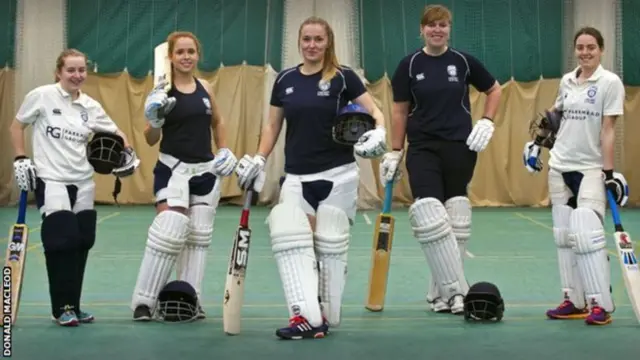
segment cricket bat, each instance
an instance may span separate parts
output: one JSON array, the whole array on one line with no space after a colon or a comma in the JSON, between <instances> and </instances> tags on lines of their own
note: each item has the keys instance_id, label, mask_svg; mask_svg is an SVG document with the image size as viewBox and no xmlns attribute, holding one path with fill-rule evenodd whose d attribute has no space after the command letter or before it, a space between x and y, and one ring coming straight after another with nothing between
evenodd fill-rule
<instances>
[{"instance_id":1,"label":"cricket bat","mask_svg":"<svg viewBox=\"0 0 640 360\"><path fill-rule=\"evenodd\" d=\"M615 230L614 235L614 239L625 285L629 298L637 320L640 322L640 269L634 249L634 244L629 234L624 229L620 217L617 205L611 192L607 190L607 196L613 219Z\"/></svg>"},{"instance_id":2,"label":"cricket bat","mask_svg":"<svg viewBox=\"0 0 640 360\"><path fill-rule=\"evenodd\" d=\"M252 186L246 193L239 225L236 232L233 246L231 251L225 285L223 305L223 326L224 332L228 335L236 335L240 333L241 327L241 310L243 305L245 288L245 280L247 268L251 235L251 229L249 226L250 209L254 192Z\"/></svg>"},{"instance_id":3,"label":"cricket bat","mask_svg":"<svg viewBox=\"0 0 640 360\"><path fill-rule=\"evenodd\" d=\"M163 42L155 47L154 52L154 87L159 85L160 83L165 82L164 91L167 92L171 89L172 83L172 71L171 62L168 55L168 42Z\"/></svg>"},{"instance_id":4,"label":"cricket bat","mask_svg":"<svg viewBox=\"0 0 640 360\"><path fill-rule=\"evenodd\" d=\"M393 192L393 181L389 181L386 185L382 212L378 216L376 221L372 247L372 261L370 270L369 285L367 301L365 308L373 312L383 311L386 292L393 238L394 231L395 219L391 213L391 208Z\"/></svg>"},{"instance_id":5,"label":"cricket bat","mask_svg":"<svg viewBox=\"0 0 640 360\"><path fill-rule=\"evenodd\" d=\"M4 316L10 315L12 326L16 322L22 288L24 271L26 262L29 229L25 222L28 191L22 191L20 195L19 208L17 220L10 230L9 235L10 236L7 247L5 261L5 265L3 269L3 293L8 294L10 290L11 313L9 314L3 311ZM4 309L7 309L6 304L7 297L5 298Z\"/></svg>"}]
</instances>

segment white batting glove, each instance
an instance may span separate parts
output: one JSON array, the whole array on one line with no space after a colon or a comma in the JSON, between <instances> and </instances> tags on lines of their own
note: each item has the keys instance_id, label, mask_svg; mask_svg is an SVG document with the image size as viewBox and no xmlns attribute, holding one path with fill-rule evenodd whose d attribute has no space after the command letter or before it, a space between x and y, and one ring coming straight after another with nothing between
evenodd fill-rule
<instances>
[{"instance_id":1,"label":"white batting glove","mask_svg":"<svg viewBox=\"0 0 640 360\"><path fill-rule=\"evenodd\" d=\"M35 191L36 186L37 174L36 168L32 161L28 157L24 156L20 156L15 158L14 165L14 172L15 178L17 185L20 190L30 192Z\"/></svg>"},{"instance_id":2,"label":"white batting glove","mask_svg":"<svg viewBox=\"0 0 640 360\"><path fill-rule=\"evenodd\" d=\"M263 156L259 155L252 156L248 155L244 155L242 159L238 163L235 171L238 178L238 186L245 191L253 183L253 188L256 192L260 192L263 186L266 177L264 168L266 164L266 160Z\"/></svg>"},{"instance_id":3,"label":"white batting glove","mask_svg":"<svg viewBox=\"0 0 640 360\"><path fill-rule=\"evenodd\" d=\"M382 157L379 170L381 184L385 186L388 181L398 182L402 176L402 173L399 167L401 161L403 156L403 151L397 151L393 150L395 151L385 153Z\"/></svg>"},{"instance_id":4,"label":"white batting glove","mask_svg":"<svg viewBox=\"0 0 640 360\"><path fill-rule=\"evenodd\" d=\"M237 163L237 159L231 150L227 148L222 148L218 150L215 156L214 166L213 170L214 174L224 177L230 176L235 168Z\"/></svg>"},{"instance_id":5,"label":"white batting glove","mask_svg":"<svg viewBox=\"0 0 640 360\"><path fill-rule=\"evenodd\" d=\"M490 141L493 135L494 131L494 122L488 119L484 118L477 122L467 140L466 143L470 150L477 152L481 152L486 148Z\"/></svg>"},{"instance_id":6,"label":"white batting glove","mask_svg":"<svg viewBox=\"0 0 640 360\"><path fill-rule=\"evenodd\" d=\"M121 178L131 176L140 165L140 161L132 147L129 147L124 149L122 153L124 160L122 166L112 170L112 174L116 176Z\"/></svg>"},{"instance_id":7,"label":"white batting glove","mask_svg":"<svg viewBox=\"0 0 640 360\"><path fill-rule=\"evenodd\" d=\"M384 154L387 148L386 143L386 129L379 125L376 129L365 132L354 146L354 150L357 155L363 158L376 158Z\"/></svg>"},{"instance_id":8,"label":"white batting glove","mask_svg":"<svg viewBox=\"0 0 640 360\"><path fill-rule=\"evenodd\" d=\"M163 84L159 84L147 97L145 103L145 116L153 128L161 128L164 124L166 115L175 107L176 100L173 96L169 98L167 94L163 89Z\"/></svg>"},{"instance_id":9,"label":"white batting glove","mask_svg":"<svg viewBox=\"0 0 640 360\"><path fill-rule=\"evenodd\" d=\"M543 166L542 160L540 158L541 153L541 149L539 145L536 145L534 141L530 141L525 144L523 152L523 161L526 169L531 173L540 172Z\"/></svg>"}]
</instances>

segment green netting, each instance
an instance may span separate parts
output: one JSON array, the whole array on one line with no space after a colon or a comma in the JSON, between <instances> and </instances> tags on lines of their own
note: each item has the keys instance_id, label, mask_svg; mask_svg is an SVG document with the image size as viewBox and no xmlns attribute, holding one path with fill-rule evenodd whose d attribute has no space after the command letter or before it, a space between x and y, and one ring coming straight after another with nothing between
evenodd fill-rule
<instances>
[{"instance_id":1,"label":"green netting","mask_svg":"<svg viewBox=\"0 0 640 360\"><path fill-rule=\"evenodd\" d=\"M451 45L478 57L502 83L512 78L521 81L532 81L541 78L559 78L562 74L562 1L554 0L446 0L439 1L408 0L361 0L359 5L362 10L362 59L367 79L372 80L378 79L386 73L391 76L401 58L410 52L423 46L419 34L420 20L424 6L429 3L443 4L451 9L454 17L451 38Z\"/></svg>"},{"instance_id":2,"label":"green netting","mask_svg":"<svg viewBox=\"0 0 640 360\"><path fill-rule=\"evenodd\" d=\"M640 85L640 60L640 46L637 44L640 37L640 2L637 0L622 0L622 23L623 55L623 80L626 85L636 86Z\"/></svg>"},{"instance_id":3,"label":"green netting","mask_svg":"<svg viewBox=\"0 0 640 360\"><path fill-rule=\"evenodd\" d=\"M93 63L97 65L97 71L103 73L121 72L125 69L135 77L145 77L153 68L153 50L156 45L164 41L169 33L176 30L190 31L196 34L201 42L203 49L200 67L204 71L213 71L223 64L227 66L242 64L257 65L271 63L274 68L279 69L282 38L282 16L283 0L132 0L67 0L68 17L67 22L68 46L77 48L87 53Z\"/></svg>"},{"instance_id":4,"label":"green netting","mask_svg":"<svg viewBox=\"0 0 640 360\"><path fill-rule=\"evenodd\" d=\"M3 29L0 33L0 68L5 66L14 67L15 57L15 38L16 16L16 6L17 0L2 0L0 3L0 25Z\"/></svg>"}]
</instances>

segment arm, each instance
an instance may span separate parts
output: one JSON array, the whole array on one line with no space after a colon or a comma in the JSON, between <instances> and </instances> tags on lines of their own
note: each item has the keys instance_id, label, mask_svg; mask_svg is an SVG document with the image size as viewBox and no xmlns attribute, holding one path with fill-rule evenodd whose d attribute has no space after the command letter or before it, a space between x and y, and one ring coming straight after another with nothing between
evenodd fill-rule
<instances>
[{"instance_id":1,"label":"arm","mask_svg":"<svg viewBox=\"0 0 640 360\"><path fill-rule=\"evenodd\" d=\"M375 103L371 95L367 92L366 92L356 98L353 102L365 108L370 115L375 119L376 123L376 127L386 127L383 113L381 111Z\"/></svg>"},{"instance_id":2,"label":"arm","mask_svg":"<svg viewBox=\"0 0 640 360\"><path fill-rule=\"evenodd\" d=\"M160 128L154 128L147 124L145 129L144 132L145 139L147 143L150 146L154 146L160 141L162 133L162 129Z\"/></svg>"},{"instance_id":3,"label":"arm","mask_svg":"<svg viewBox=\"0 0 640 360\"><path fill-rule=\"evenodd\" d=\"M284 118L284 112L282 108L271 105L269 112L269 118L268 122L262 131L257 154L264 157L266 159L270 154L272 152L281 131Z\"/></svg>"},{"instance_id":4,"label":"arm","mask_svg":"<svg viewBox=\"0 0 640 360\"><path fill-rule=\"evenodd\" d=\"M226 130L226 124L224 118L221 113L218 105L214 95L213 86L205 80L200 80L203 84L207 90L209 94L211 103L212 110L211 121L211 127L213 131L214 142L219 149L228 147L227 141Z\"/></svg>"},{"instance_id":5,"label":"arm","mask_svg":"<svg viewBox=\"0 0 640 360\"><path fill-rule=\"evenodd\" d=\"M603 116L601 133L600 138L602 150L603 162L603 170L614 170L614 160L615 128L615 123L617 119L617 116Z\"/></svg>"},{"instance_id":6,"label":"arm","mask_svg":"<svg viewBox=\"0 0 640 360\"><path fill-rule=\"evenodd\" d=\"M398 65L391 81L393 99L391 125L391 140L392 150L399 151L404 149L409 111L413 98L411 92L411 80L408 61L404 58Z\"/></svg>"},{"instance_id":7,"label":"arm","mask_svg":"<svg viewBox=\"0 0 640 360\"><path fill-rule=\"evenodd\" d=\"M394 102L392 106L392 134L391 141L392 149L398 151L404 149L404 145L405 141L407 120L409 110L410 102Z\"/></svg>"},{"instance_id":8,"label":"arm","mask_svg":"<svg viewBox=\"0 0 640 360\"><path fill-rule=\"evenodd\" d=\"M493 85L489 90L485 91L486 97L484 109L484 118L494 119L498 109L500 103L501 95L501 86L496 80Z\"/></svg>"},{"instance_id":9,"label":"arm","mask_svg":"<svg viewBox=\"0 0 640 360\"><path fill-rule=\"evenodd\" d=\"M11 138L14 150L14 156L17 157L22 156L26 156L24 134L24 130L29 125L21 123L16 118L10 126L10 130Z\"/></svg>"},{"instance_id":10,"label":"arm","mask_svg":"<svg viewBox=\"0 0 640 360\"><path fill-rule=\"evenodd\" d=\"M614 170L615 138L615 123L618 117L624 115L624 108L625 90L622 82L617 76L606 91L603 106L603 114L601 131L600 136L603 160L603 170Z\"/></svg>"}]
</instances>

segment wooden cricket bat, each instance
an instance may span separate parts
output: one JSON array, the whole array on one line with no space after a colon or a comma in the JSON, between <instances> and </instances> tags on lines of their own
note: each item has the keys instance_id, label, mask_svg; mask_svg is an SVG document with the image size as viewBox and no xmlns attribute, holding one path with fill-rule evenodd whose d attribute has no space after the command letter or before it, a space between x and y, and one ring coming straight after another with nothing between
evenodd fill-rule
<instances>
[{"instance_id":1,"label":"wooden cricket bat","mask_svg":"<svg viewBox=\"0 0 640 360\"><path fill-rule=\"evenodd\" d=\"M167 92L171 89L172 83L172 70L171 63L170 59L168 55L168 42L163 42L155 47L154 52L154 87L159 85L160 83L165 82L164 91Z\"/></svg>"},{"instance_id":2,"label":"wooden cricket bat","mask_svg":"<svg viewBox=\"0 0 640 360\"><path fill-rule=\"evenodd\" d=\"M370 271L368 295L365 308L374 312L383 311L386 292L393 238L394 231L395 219L391 213L391 208L393 192L393 181L389 181L386 185L382 212L378 216L376 220L375 230L372 247L372 261Z\"/></svg>"},{"instance_id":3,"label":"wooden cricket bat","mask_svg":"<svg viewBox=\"0 0 640 360\"><path fill-rule=\"evenodd\" d=\"M231 252L225 286L223 305L223 326L224 332L228 335L236 335L240 333L241 327L241 310L244 302L245 282L249 253L251 234L251 229L249 226L250 209L253 195L253 187L246 191L246 194L239 225L235 235L234 242Z\"/></svg>"},{"instance_id":4,"label":"wooden cricket bat","mask_svg":"<svg viewBox=\"0 0 640 360\"><path fill-rule=\"evenodd\" d=\"M610 191L607 191L607 196L613 219L615 230L614 235L614 239L625 285L629 298L637 320L640 324L640 267L634 249L634 244L629 234L624 229L622 225L617 205L613 196Z\"/></svg>"},{"instance_id":5,"label":"wooden cricket bat","mask_svg":"<svg viewBox=\"0 0 640 360\"><path fill-rule=\"evenodd\" d=\"M10 230L9 235L10 236L7 247L5 261L5 265L3 269L3 294L11 293L9 297L11 302L10 307L6 307L6 297L3 309L3 317L11 316L11 325L16 323L22 288L24 271L26 262L29 229L25 222L26 217L27 199L28 192L22 191L20 195L19 208L17 220ZM10 313L6 310L10 308Z\"/></svg>"}]
</instances>

